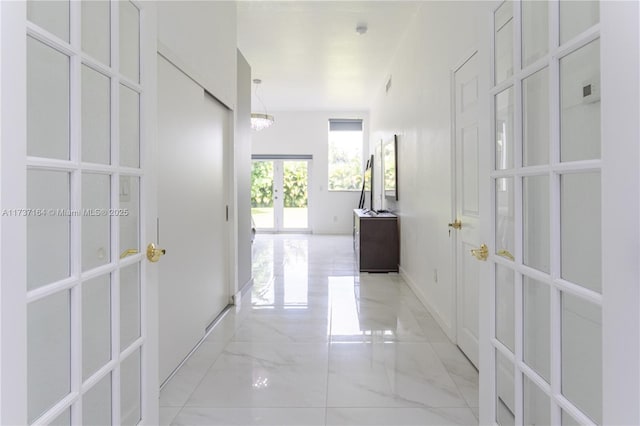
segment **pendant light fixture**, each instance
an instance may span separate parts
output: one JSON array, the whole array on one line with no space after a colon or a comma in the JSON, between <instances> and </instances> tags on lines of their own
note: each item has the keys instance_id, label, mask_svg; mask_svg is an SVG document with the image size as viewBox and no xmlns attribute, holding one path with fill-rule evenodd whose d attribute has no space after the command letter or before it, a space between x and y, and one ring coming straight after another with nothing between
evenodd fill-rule
<instances>
[{"instance_id":1,"label":"pendant light fixture","mask_svg":"<svg viewBox=\"0 0 640 426\"><path fill-rule=\"evenodd\" d=\"M264 113L251 113L251 128L256 131L259 131L266 128L270 127L274 122L273 116L268 114L264 103L258 94L258 88L262 81L256 78L252 80L255 85L255 89L254 92L255 96L258 100L262 106Z\"/></svg>"}]
</instances>

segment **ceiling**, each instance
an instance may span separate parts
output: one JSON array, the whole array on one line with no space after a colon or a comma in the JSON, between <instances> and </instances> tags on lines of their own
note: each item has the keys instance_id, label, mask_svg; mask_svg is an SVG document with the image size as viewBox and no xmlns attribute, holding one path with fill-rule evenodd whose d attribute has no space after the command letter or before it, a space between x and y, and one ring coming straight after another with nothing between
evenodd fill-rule
<instances>
[{"instance_id":1,"label":"ceiling","mask_svg":"<svg viewBox=\"0 0 640 426\"><path fill-rule=\"evenodd\" d=\"M262 82L257 91L268 111L326 110L337 111L367 110L375 93L384 85L391 60L420 3L416 1L238 1L238 46L252 68L252 78L261 78ZM252 85L252 103L254 112L263 112L264 108L255 96L256 86ZM362 36L356 32L356 26L365 23L369 29Z\"/></svg>"}]
</instances>

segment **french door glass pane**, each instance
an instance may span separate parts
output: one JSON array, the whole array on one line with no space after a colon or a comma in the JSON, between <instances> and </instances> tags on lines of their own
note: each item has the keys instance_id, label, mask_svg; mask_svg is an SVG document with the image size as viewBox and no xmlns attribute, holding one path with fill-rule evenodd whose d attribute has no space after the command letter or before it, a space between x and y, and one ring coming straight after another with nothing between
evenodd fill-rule
<instances>
[{"instance_id":1,"label":"french door glass pane","mask_svg":"<svg viewBox=\"0 0 640 426\"><path fill-rule=\"evenodd\" d=\"M82 410L83 418L83 424L88 425L103 426L112 425L112 380L110 372L88 391L83 397L83 406Z\"/></svg>"},{"instance_id":2,"label":"french door glass pane","mask_svg":"<svg viewBox=\"0 0 640 426\"><path fill-rule=\"evenodd\" d=\"M594 1L581 0L579 1L559 1L560 25L560 43L563 44L595 24L599 23L599 1Z\"/></svg>"},{"instance_id":3,"label":"french door glass pane","mask_svg":"<svg viewBox=\"0 0 640 426\"><path fill-rule=\"evenodd\" d=\"M125 86L120 84L120 165L130 167L138 168L140 165L140 97L138 93Z\"/></svg>"},{"instance_id":4,"label":"french door glass pane","mask_svg":"<svg viewBox=\"0 0 640 426\"><path fill-rule=\"evenodd\" d=\"M496 350L496 364L495 368L496 374L496 420L499 425L506 426L515 425L514 369L513 364L500 352Z\"/></svg>"},{"instance_id":5,"label":"french door glass pane","mask_svg":"<svg viewBox=\"0 0 640 426\"><path fill-rule=\"evenodd\" d=\"M125 251L131 249L136 250L140 250L139 236L140 232L140 178L132 176L120 176L119 198L120 206L119 215L120 225L120 252L124 255Z\"/></svg>"},{"instance_id":6,"label":"french door glass pane","mask_svg":"<svg viewBox=\"0 0 640 426\"><path fill-rule=\"evenodd\" d=\"M274 161L252 161L252 182L251 197L252 217L257 229L271 229L275 227L274 208Z\"/></svg>"},{"instance_id":7,"label":"french door glass pane","mask_svg":"<svg viewBox=\"0 0 640 426\"><path fill-rule=\"evenodd\" d=\"M70 237L70 178L69 173L65 172L32 169L27 171L27 209L39 209L46 214L38 215L28 215L27 220L27 289L31 290L65 278L70 275L70 257L69 253ZM46 256L42 256L42 249L47 248Z\"/></svg>"},{"instance_id":8,"label":"french door glass pane","mask_svg":"<svg viewBox=\"0 0 640 426\"><path fill-rule=\"evenodd\" d=\"M496 157L495 158L495 168L498 170L511 169L514 165L514 105L513 86L496 95L495 100L496 133L495 148Z\"/></svg>"},{"instance_id":9,"label":"french door glass pane","mask_svg":"<svg viewBox=\"0 0 640 426\"><path fill-rule=\"evenodd\" d=\"M27 305L27 373L28 378L27 395L28 420L29 425L47 410L57 403L70 392L71 323L70 306L70 291L62 291Z\"/></svg>"},{"instance_id":10,"label":"french door glass pane","mask_svg":"<svg viewBox=\"0 0 640 426\"><path fill-rule=\"evenodd\" d=\"M525 0L521 2L522 12L522 56L523 68L545 55L548 51L548 36L549 32L548 23L548 1Z\"/></svg>"},{"instance_id":11,"label":"french door glass pane","mask_svg":"<svg viewBox=\"0 0 640 426\"><path fill-rule=\"evenodd\" d=\"M109 213L111 192L110 175L82 173L82 205L83 209L82 220L82 270L85 271L109 263L111 250L110 237L111 226Z\"/></svg>"},{"instance_id":12,"label":"french door glass pane","mask_svg":"<svg viewBox=\"0 0 640 426\"><path fill-rule=\"evenodd\" d=\"M564 426L583 426L577 421L570 415L563 410L562 409L561 418L561 424Z\"/></svg>"},{"instance_id":13,"label":"french door glass pane","mask_svg":"<svg viewBox=\"0 0 640 426\"><path fill-rule=\"evenodd\" d=\"M89 162L106 164L110 164L110 129L111 123L110 110L111 106L110 97L110 79L102 74L97 72L86 66L82 66L82 161Z\"/></svg>"},{"instance_id":14,"label":"french door glass pane","mask_svg":"<svg viewBox=\"0 0 640 426\"><path fill-rule=\"evenodd\" d=\"M548 382L550 381L550 292L548 285L525 276L523 288L523 352L524 362Z\"/></svg>"},{"instance_id":15,"label":"french door glass pane","mask_svg":"<svg viewBox=\"0 0 640 426\"><path fill-rule=\"evenodd\" d=\"M87 379L111 359L111 275L107 274L82 283L82 315L83 381Z\"/></svg>"},{"instance_id":16,"label":"french door glass pane","mask_svg":"<svg viewBox=\"0 0 640 426\"><path fill-rule=\"evenodd\" d=\"M495 34L495 83L496 85L513 75L513 5L511 1L505 1L496 11L494 16Z\"/></svg>"},{"instance_id":17,"label":"french door glass pane","mask_svg":"<svg viewBox=\"0 0 640 426\"><path fill-rule=\"evenodd\" d=\"M551 425L550 416L550 399L538 386L527 377L523 375L523 395L524 421L524 425L528 426L539 425Z\"/></svg>"},{"instance_id":18,"label":"french door glass pane","mask_svg":"<svg viewBox=\"0 0 640 426\"><path fill-rule=\"evenodd\" d=\"M515 303L514 292L514 271L496 264L496 283L495 290L496 298L495 302L496 308L496 316L495 320L496 328L496 338L506 346L513 352L515 352L514 301Z\"/></svg>"},{"instance_id":19,"label":"french door glass pane","mask_svg":"<svg viewBox=\"0 0 640 426\"><path fill-rule=\"evenodd\" d=\"M85 1L81 3L82 11L82 50L97 60L106 65L110 65L110 1L94 0L92 1Z\"/></svg>"},{"instance_id":20,"label":"french door glass pane","mask_svg":"<svg viewBox=\"0 0 640 426\"><path fill-rule=\"evenodd\" d=\"M560 186L561 202L561 277L567 280L598 292L602 291L601 274L601 194L600 173L596 172L567 174L561 176Z\"/></svg>"},{"instance_id":21,"label":"french door glass pane","mask_svg":"<svg viewBox=\"0 0 640 426\"><path fill-rule=\"evenodd\" d=\"M308 228L308 163L305 161L283 161L283 191L284 201L283 224L283 228Z\"/></svg>"},{"instance_id":22,"label":"french door glass pane","mask_svg":"<svg viewBox=\"0 0 640 426\"><path fill-rule=\"evenodd\" d=\"M549 187L549 178L547 174L542 176L532 176L523 178L523 250L524 264L544 272L549 272L550 252L549 234L550 230Z\"/></svg>"},{"instance_id":23,"label":"french door glass pane","mask_svg":"<svg viewBox=\"0 0 640 426\"><path fill-rule=\"evenodd\" d=\"M514 221L515 217L514 210L514 178L500 178L496 180L496 204L495 208L496 214L496 253L511 260L514 252Z\"/></svg>"},{"instance_id":24,"label":"french door glass pane","mask_svg":"<svg viewBox=\"0 0 640 426\"><path fill-rule=\"evenodd\" d=\"M549 160L549 107L548 68L544 68L523 80L522 84L523 108L523 166L530 166L548 164Z\"/></svg>"},{"instance_id":25,"label":"french door glass pane","mask_svg":"<svg viewBox=\"0 0 640 426\"><path fill-rule=\"evenodd\" d=\"M132 426L137 425L141 417L141 351L138 349L121 363L121 425L126 426Z\"/></svg>"},{"instance_id":26,"label":"french door glass pane","mask_svg":"<svg viewBox=\"0 0 640 426\"><path fill-rule=\"evenodd\" d=\"M70 72L69 57L30 37L27 37L27 154L33 156L68 160L69 156L69 129L70 87L69 78Z\"/></svg>"},{"instance_id":27,"label":"french door glass pane","mask_svg":"<svg viewBox=\"0 0 640 426\"><path fill-rule=\"evenodd\" d=\"M601 155L600 122L600 41L595 40L560 60L560 79L561 99L560 114L561 136L561 162L572 161L594 159L599 159Z\"/></svg>"},{"instance_id":28,"label":"french door glass pane","mask_svg":"<svg viewBox=\"0 0 640 426\"><path fill-rule=\"evenodd\" d=\"M39 26L65 41L69 43L70 25L69 10L70 12L69 1L57 1L45 0L39 1L29 0L27 3L27 16L28 20Z\"/></svg>"},{"instance_id":29,"label":"french door glass pane","mask_svg":"<svg viewBox=\"0 0 640 426\"><path fill-rule=\"evenodd\" d=\"M561 332L562 338L561 352L562 356L562 394L598 424L602 424L602 329L601 308L568 293L564 292L561 299L562 328Z\"/></svg>"},{"instance_id":30,"label":"french door glass pane","mask_svg":"<svg viewBox=\"0 0 640 426\"><path fill-rule=\"evenodd\" d=\"M136 82L139 82L140 72L140 66L139 62L140 52L139 10L129 1L119 1L120 13L120 69L123 75Z\"/></svg>"},{"instance_id":31,"label":"french door glass pane","mask_svg":"<svg viewBox=\"0 0 640 426\"><path fill-rule=\"evenodd\" d=\"M124 350L140 336L140 273L139 262L135 264L122 268L120 272L120 316L121 350Z\"/></svg>"},{"instance_id":32,"label":"french door glass pane","mask_svg":"<svg viewBox=\"0 0 640 426\"><path fill-rule=\"evenodd\" d=\"M70 426L71 424L71 410L72 409L68 408L55 419L50 423L50 426Z\"/></svg>"}]
</instances>

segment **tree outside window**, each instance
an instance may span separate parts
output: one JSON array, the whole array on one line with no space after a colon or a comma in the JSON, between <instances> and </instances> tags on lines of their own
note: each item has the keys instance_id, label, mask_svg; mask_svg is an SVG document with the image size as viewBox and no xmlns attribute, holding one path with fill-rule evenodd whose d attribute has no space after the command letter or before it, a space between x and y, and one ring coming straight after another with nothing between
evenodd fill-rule
<instances>
[{"instance_id":1,"label":"tree outside window","mask_svg":"<svg viewBox=\"0 0 640 426\"><path fill-rule=\"evenodd\" d=\"M328 157L328 189L335 191L360 191L362 188L362 173L363 143L362 120L329 120Z\"/></svg>"}]
</instances>

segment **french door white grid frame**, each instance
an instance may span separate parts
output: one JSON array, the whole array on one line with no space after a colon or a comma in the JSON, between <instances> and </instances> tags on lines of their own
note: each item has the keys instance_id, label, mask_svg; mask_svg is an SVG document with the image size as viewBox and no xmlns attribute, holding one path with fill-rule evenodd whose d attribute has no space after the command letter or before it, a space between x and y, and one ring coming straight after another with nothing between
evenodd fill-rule
<instances>
[{"instance_id":1,"label":"french door white grid frame","mask_svg":"<svg viewBox=\"0 0 640 426\"><path fill-rule=\"evenodd\" d=\"M10 257L16 262L11 263L4 249L2 268L11 277L20 279L7 291L8 282L3 274L3 308L12 302L17 308L10 311L16 332L10 341L3 338L3 350L9 342L17 343L17 355L23 359L15 364L16 374L8 374L7 364L3 361L2 423L23 424L27 423L27 308L34 303L56 294L68 293L70 330L69 339L70 392L32 420L33 424L48 424L69 412L71 424L83 424L83 396L104 378L111 378L111 421L115 424L122 422L120 364L131 356L139 356L139 413L142 423L158 407L151 407L142 393L158 380L145 365L155 367L155 363L149 362L155 355L145 346L149 339L147 317L154 308L148 305L147 270L143 246L150 227L147 206L153 205L152 184L149 180L147 157L151 137L146 126L153 118L147 115L154 90L147 90L146 86L152 87L154 71L149 66L149 52L155 53L155 9L135 0L128 2L111 1L109 5L109 64L104 64L84 52L82 46L82 2L69 1L69 42L27 20L27 2L13 2L7 9L3 3L3 42L7 41L7 34L15 37L10 54L17 69L11 76L17 84L14 95L17 105L25 105L13 129L13 136L22 135L9 143L3 133L3 145L13 143L21 147L2 160L13 161L17 166L13 171L17 193L9 198L3 190L3 200L16 205L3 204L3 209L26 205L27 171L50 171L67 173L69 186L69 212L82 212L82 173L109 176L109 206L112 211L120 208L120 177L126 176L139 181L137 253L121 259L121 252L132 247L120 247L120 215L109 213L109 263L82 272L82 213L69 215L69 272L67 277L31 290L26 287L26 217L17 218L15 231L3 237L3 249L12 240L25 251ZM26 100L26 73L27 41L29 37L66 57L68 63L69 149L68 160L26 156ZM110 327L110 360L83 381L82 284L98 276L108 277L110 296L109 305ZM109 164L82 162L82 78L83 66L109 79L109 120ZM138 264L139 294L139 335L124 348L120 348L120 269ZM138 95L138 143L139 167L120 166L120 92L122 86ZM137 10L138 82L126 77L120 69L120 6L129 3ZM10 396L6 392L13 387L17 393ZM3 96L3 121L7 105ZM9 171L5 167L3 177L4 182ZM7 328L7 317L3 316L3 326ZM4 26L10 18L12 25ZM8 86L4 80L3 90Z\"/></svg>"},{"instance_id":2,"label":"french door white grid frame","mask_svg":"<svg viewBox=\"0 0 640 426\"><path fill-rule=\"evenodd\" d=\"M489 412L492 423L497 424L497 412L496 403L498 399L496 357L496 350L513 365L515 424L524 424L523 376L532 382L550 399L550 424L562 424L562 410L583 425L593 425L593 420L571 402L562 394L561 319L561 293L571 294L602 309L602 294L561 278L560 219L560 179L562 175L583 172L600 172L602 167L601 159L566 162L560 162L560 60L575 51L600 38L600 23L595 25L564 43L560 44L559 0L548 2L548 13L549 40L547 53L527 66L522 67L522 23L521 2L508 0L499 4L492 9L491 30L491 87L489 91L491 124L492 158L490 175L491 195L491 229L489 241L489 310L491 314L489 321L489 330L491 353L486 354L491 367L486 377L492 396ZM523 177L543 175L549 177L550 228L549 232L550 252L549 274L525 265L523 261ZM523 295L524 276L543 283L550 288L550 384L524 362ZM522 166L523 117L522 85L526 78L547 67L549 78L549 158L546 165ZM497 338L496 323L496 264L514 272L514 313L515 327L514 353ZM503 177L513 180L514 212L514 261L496 253L496 182ZM496 170L496 97L509 88L513 89L514 99L513 123L513 168ZM507 1L513 4L513 71L511 76L496 84L496 13Z\"/></svg>"},{"instance_id":3,"label":"french door white grid frame","mask_svg":"<svg viewBox=\"0 0 640 426\"><path fill-rule=\"evenodd\" d=\"M290 232L307 233L311 232L311 205L312 169L313 155L302 155L276 154L272 155L254 154L252 157L252 162L257 161L269 161L273 163L273 186L274 190L273 194L274 200L273 214L274 216L273 228L257 228L258 231L268 233ZM307 172L307 228L288 228L284 227L284 182L284 164L287 162L306 162ZM281 202L279 203L275 201L276 193L276 188L281 191L279 195Z\"/></svg>"}]
</instances>

